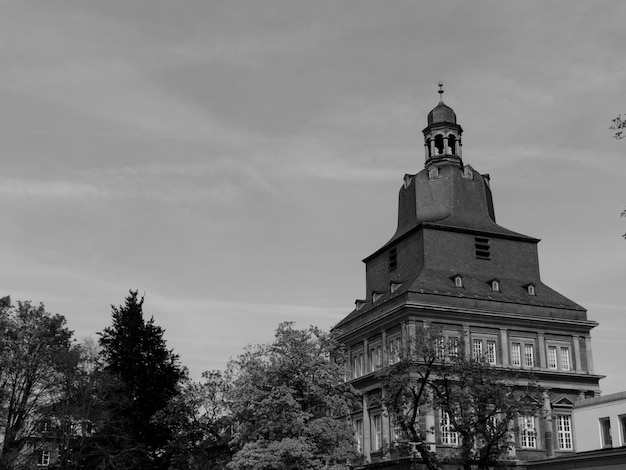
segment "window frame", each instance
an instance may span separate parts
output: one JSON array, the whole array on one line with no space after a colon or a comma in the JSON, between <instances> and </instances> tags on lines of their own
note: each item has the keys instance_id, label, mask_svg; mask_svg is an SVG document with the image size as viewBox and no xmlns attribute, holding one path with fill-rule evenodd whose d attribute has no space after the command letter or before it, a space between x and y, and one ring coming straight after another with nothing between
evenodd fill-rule
<instances>
[{"instance_id":1,"label":"window frame","mask_svg":"<svg viewBox=\"0 0 626 470\"><path fill-rule=\"evenodd\" d=\"M535 338L521 337L514 336L514 337L509 338L509 365L513 367L525 369L533 369L537 367L537 344ZM533 361L531 366L528 361L529 357L528 353L530 350L530 359ZM515 359L519 359L519 363L514 362Z\"/></svg>"},{"instance_id":2,"label":"window frame","mask_svg":"<svg viewBox=\"0 0 626 470\"><path fill-rule=\"evenodd\" d=\"M498 350L498 338L496 335L482 334L472 334L472 359L484 358L489 365L497 365L499 357ZM480 348L477 348L478 343L480 343Z\"/></svg>"},{"instance_id":3,"label":"window frame","mask_svg":"<svg viewBox=\"0 0 626 470\"><path fill-rule=\"evenodd\" d=\"M370 424L370 447L371 451L376 451L381 450L383 446L382 437L383 439L382 418L382 413L381 412L371 415Z\"/></svg>"},{"instance_id":4,"label":"window frame","mask_svg":"<svg viewBox=\"0 0 626 470\"><path fill-rule=\"evenodd\" d=\"M534 416L520 416L519 421L519 431L520 447L526 449L537 449L537 431L536 424Z\"/></svg>"},{"instance_id":5,"label":"window frame","mask_svg":"<svg viewBox=\"0 0 626 470\"><path fill-rule=\"evenodd\" d=\"M439 418L439 440L441 445L455 447L459 447L459 437L458 432L453 430L452 421L449 414L445 410L441 409Z\"/></svg>"},{"instance_id":6,"label":"window frame","mask_svg":"<svg viewBox=\"0 0 626 470\"><path fill-rule=\"evenodd\" d=\"M573 440L572 423L571 415L567 414L556 414L557 421L557 442L559 450L570 451L574 450Z\"/></svg>"},{"instance_id":7,"label":"window frame","mask_svg":"<svg viewBox=\"0 0 626 470\"><path fill-rule=\"evenodd\" d=\"M362 347L354 351L351 351L351 375L352 379L356 379L365 375L364 367L365 369L364 356L364 352Z\"/></svg>"},{"instance_id":8,"label":"window frame","mask_svg":"<svg viewBox=\"0 0 626 470\"><path fill-rule=\"evenodd\" d=\"M363 453L364 449L363 444L364 439L363 426L363 419L359 418L354 421L354 429L355 433L356 449L358 453Z\"/></svg>"},{"instance_id":9,"label":"window frame","mask_svg":"<svg viewBox=\"0 0 626 470\"><path fill-rule=\"evenodd\" d=\"M602 448L613 448L613 443L610 417L603 417L598 419L600 435L601 444Z\"/></svg>"},{"instance_id":10,"label":"window frame","mask_svg":"<svg viewBox=\"0 0 626 470\"><path fill-rule=\"evenodd\" d=\"M50 464L51 458L51 454L50 450L46 449L41 449L38 454L37 463L37 467L48 467Z\"/></svg>"}]
</instances>

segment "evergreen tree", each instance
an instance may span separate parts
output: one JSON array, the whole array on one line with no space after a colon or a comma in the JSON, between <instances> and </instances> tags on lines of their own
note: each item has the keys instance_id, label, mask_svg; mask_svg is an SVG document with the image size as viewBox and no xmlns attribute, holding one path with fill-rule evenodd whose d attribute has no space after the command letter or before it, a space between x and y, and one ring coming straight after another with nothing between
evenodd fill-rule
<instances>
[{"instance_id":1,"label":"evergreen tree","mask_svg":"<svg viewBox=\"0 0 626 470\"><path fill-rule=\"evenodd\" d=\"M112 325L100 333L101 356L104 362L104 379L102 395L102 405L106 410L105 418L97 430L95 442L100 452L97 465L101 468L118 468L149 469L168 468L168 456L165 450L170 437L168 428L154 419L156 413L165 408L170 400L179 393L179 384L186 376L186 370L179 363L179 357L167 348L163 329L155 324L153 317L146 321L143 315L143 297L139 299L137 291L131 291L121 307L112 306Z\"/></svg>"}]
</instances>

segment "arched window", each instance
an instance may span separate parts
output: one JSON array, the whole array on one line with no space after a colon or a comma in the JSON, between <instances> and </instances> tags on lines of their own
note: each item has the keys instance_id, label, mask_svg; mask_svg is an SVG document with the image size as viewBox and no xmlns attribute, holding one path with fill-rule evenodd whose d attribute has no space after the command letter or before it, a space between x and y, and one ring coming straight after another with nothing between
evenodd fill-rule
<instances>
[{"instance_id":1,"label":"arched window","mask_svg":"<svg viewBox=\"0 0 626 470\"><path fill-rule=\"evenodd\" d=\"M527 287L527 291L529 295L536 295L535 293L535 289L534 285L530 284Z\"/></svg>"},{"instance_id":2,"label":"arched window","mask_svg":"<svg viewBox=\"0 0 626 470\"><path fill-rule=\"evenodd\" d=\"M448 135L448 144L450 153L454 155L455 153L456 155L456 140L454 135L453 134L449 134L451 135Z\"/></svg>"},{"instance_id":3,"label":"arched window","mask_svg":"<svg viewBox=\"0 0 626 470\"><path fill-rule=\"evenodd\" d=\"M492 280L491 283L492 290L498 292L500 291L500 287L499 282L498 280Z\"/></svg>"},{"instance_id":4,"label":"arched window","mask_svg":"<svg viewBox=\"0 0 626 470\"><path fill-rule=\"evenodd\" d=\"M454 277L455 287L463 287L463 280L461 276L456 276Z\"/></svg>"},{"instance_id":5,"label":"arched window","mask_svg":"<svg viewBox=\"0 0 626 470\"><path fill-rule=\"evenodd\" d=\"M444 153L444 140L442 135L438 133L435 137L435 144L436 154L440 155Z\"/></svg>"}]
</instances>

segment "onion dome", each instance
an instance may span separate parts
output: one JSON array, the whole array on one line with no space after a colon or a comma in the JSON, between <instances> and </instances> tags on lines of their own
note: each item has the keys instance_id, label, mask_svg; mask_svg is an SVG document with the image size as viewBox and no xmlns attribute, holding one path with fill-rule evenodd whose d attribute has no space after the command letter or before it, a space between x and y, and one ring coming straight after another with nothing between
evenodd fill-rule
<instances>
[{"instance_id":1,"label":"onion dome","mask_svg":"<svg viewBox=\"0 0 626 470\"><path fill-rule=\"evenodd\" d=\"M438 92L440 95L440 101L436 107L429 112L427 119L428 125L439 123L451 123L456 124L456 115L452 109L444 103L442 99L443 92L443 83L439 82L440 89Z\"/></svg>"}]
</instances>

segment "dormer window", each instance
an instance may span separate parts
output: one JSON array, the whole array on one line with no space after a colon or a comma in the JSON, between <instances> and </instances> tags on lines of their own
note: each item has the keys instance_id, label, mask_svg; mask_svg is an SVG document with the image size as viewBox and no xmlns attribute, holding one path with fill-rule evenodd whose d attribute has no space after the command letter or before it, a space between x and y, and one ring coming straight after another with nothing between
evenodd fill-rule
<instances>
[{"instance_id":1,"label":"dormer window","mask_svg":"<svg viewBox=\"0 0 626 470\"><path fill-rule=\"evenodd\" d=\"M372 300L373 302L377 302L383 295L383 293L377 292L373 292L372 295Z\"/></svg>"},{"instance_id":2,"label":"dormer window","mask_svg":"<svg viewBox=\"0 0 626 470\"><path fill-rule=\"evenodd\" d=\"M463 280L462 276L458 275L454 275L452 279L453 279L455 286L455 287L460 288L464 287L463 284Z\"/></svg>"},{"instance_id":3,"label":"dormer window","mask_svg":"<svg viewBox=\"0 0 626 470\"><path fill-rule=\"evenodd\" d=\"M357 299L355 302L355 307L358 312L360 310L365 306L366 302L366 301L361 299Z\"/></svg>"},{"instance_id":4,"label":"dormer window","mask_svg":"<svg viewBox=\"0 0 626 470\"><path fill-rule=\"evenodd\" d=\"M529 295L535 296L536 294L535 286L533 284L529 284L525 286L528 294Z\"/></svg>"},{"instance_id":5,"label":"dormer window","mask_svg":"<svg viewBox=\"0 0 626 470\"><path fill-rule=\"evenodd\" d=\"M403 284L395 282L391 282L390 285L390 292L393 293L397 291L401 286Z\"/></svg>"},{"instance_id":6,"label":"dormer window","mask_svg":"<svg viewBox=\"0 0 626 470\"><path fill-rule=\"evenodd\" d=\"M492 291L496 292L500 292L500 282L498 279L494 279L490 281L490 283Z\"/></svg>"},{"instance_id":7,"label":"dormer window","mask_svg":"<svg viewBox=\"0 0 626 470\"><path fill-rule=\"evenodd\" d=\"M388 267L389 271L393 271L396 270L397 266L397 250L394 246L394 248L391 248L388 254Z\"/></svg>"}]
</instances>

